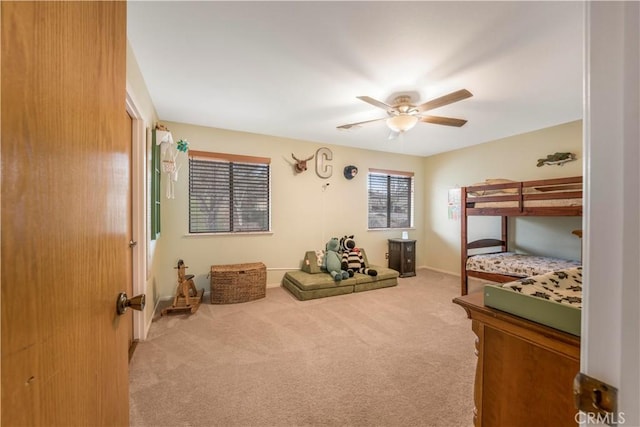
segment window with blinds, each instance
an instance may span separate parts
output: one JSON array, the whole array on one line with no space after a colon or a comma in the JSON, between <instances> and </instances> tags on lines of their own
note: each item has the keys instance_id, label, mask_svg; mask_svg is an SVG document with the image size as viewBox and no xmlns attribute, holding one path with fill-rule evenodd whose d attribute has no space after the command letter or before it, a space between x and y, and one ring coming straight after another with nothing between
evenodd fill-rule
<instances>
[{"instance_id":1,"label":"window with blinds","mask_svg":"<svg viewBox=\"0 0 640 427\"><path fill-rule=\"evenodd\" d=\"M270 231L270 159L255 157L194 151L189 150L189 233L230 233Z\"/></svg>"},{"instance_id":2,"label":"window with blinds","mask_svg":"<svg viewBox=\"0 0 640 427\"><path fill-rule=\"evenodd\" d=\"M414 186L413 173L392 171L378 170L370 169L368 177L368 229L374 229L397 228L408 228L413 226L413 218Z\"/></svg>"}]
</instances>

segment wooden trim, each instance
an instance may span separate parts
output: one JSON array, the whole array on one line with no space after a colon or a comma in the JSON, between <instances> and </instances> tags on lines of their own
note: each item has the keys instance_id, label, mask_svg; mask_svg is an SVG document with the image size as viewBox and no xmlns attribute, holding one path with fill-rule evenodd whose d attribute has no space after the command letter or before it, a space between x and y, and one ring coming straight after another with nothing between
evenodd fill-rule
<instances>
[{"instance_id":1,"label":"wooden trim","mask_svg":"<svg viewBox=\"0 0 640 427\"><path fill-rule=\"evenodd\" d=\"M582 206L559 206L555 207L525 207L521 210L516 207L506 208L467 208L467 216L505 216L509 217L514 216L582 216L583 209Z\"/></svg>"},{"instance_id":2,"label":"wooden trim","mask_svg":"<svg viewBox=\"0 0 640 427\"><path fill-rule=\"evenodd\" d=\"M385 174L387 175L396 176L400 176L413 177L415 173L411 172L400 171L381 169L369 168L369 173Z\"/></svg>"},{"instance_id":3,"label":"wooden trim","mask_svg":"<svg viewBox=\"0 0 640 427\"><path fill-rule=\"evenodd\" d=\"M482 368L484 365L484 335L485 325L477 320L472 320L472 330L476 336L475 343L475 355L477 356L473 398L474 403L473 418L474 426L481 427L483 418L482 413L483 391L482 386L484 383L484 371ZM469 318L473 315L469 307L463 306Z\"/></svg>"},{"instance_id":4,"label":"wooden trim","mask_svg":"<svg viewBox=\"0 0 640 427\"><path fill-rule=\"evenodd\" d=\"M460 196L461 208L461 243L460 247L461 253L461 268L460 272L461 284L461 295L466 295L468 292L468 277L466 271L466 263L468 256L467 246L468 242L468 238L467 231L468 227L467 204L467 192L465 187L462 187Z\"/></svg>"},{"instance_id":5,"label":"wooden trim","mask_svg":"<svg viewBox=\"0 0 640 427\"><path fill-rule=\"evenodd\" d=\"M506 252L508 248L508 217L506 216L502 216L501 219L501 239L502 241L501 248L503 252Z\"/></svg>"},{"instance_id":6,"label":"wooden trim","mask_svg":"<svg viewBox=\"0 0 640 427\"><path fill-rule=\"evenodd\" d=\"M147 129L146 123L135 99L131 87L127 83L126 100L126 110L132 118L132 147L131 172L133 181L132 186L133 195L132 200L132 240L139 243L132 248L133 256L133 295L145 293L146 281L148 269L148 257L147 212L146 205L147 197L145 190L147 171ZM139 339L146 340L145 312L133 311L134 341Z\"/></svg>"},{"instance_id":7,"label":"wooden trim","mask_svg":"<svg viewBox=\"0 0 640 427\"><path fill-rule=\"evenodd\" d=\"M212 152L192 150L189 150L189 159L197 159L218 160L223 161L243 163L271 164L271 158L253 156L249 156L233 154Z\"/></svg>"},{"instance_id":8,"label":"wooden trim","mask_svg":"<svg viewBox=\"0 0 640 427\"><path fill-rule=\"evenodd\" d=\"M491 281L499 283L506 283L522 278L517 276L512 276L495 273L481 272L471 270L467 270L466 274L469 277L473 277Z\"/></svg>"},{"instance_id":9,"label":"wooden trim","mask_svg":"<svg viewBox=\"0 0 640 427\"><path fill-rule=\"evenodd\" d=\"M133 355L136 349L138 344L139 344L139 340L138 339L134 339L131 344L128 350L128 360L130 364Z\"/></svg>"},{"instance_id":10,"label":"wooden trim","mask_svg":"<svg viewBox=\"0 0 640 427\"><path fill-rule=\"evenodd\" d=\"M576 177L570 177L564 178L550 179L527 181L523 181L522 183L524 187L538 187L569 184L574 184L583 183L583 176L578 176Z\"/></svg>"},{"instance_id":11,"label":"wooden trim","mask_svg":"<svg viewBox=\"0 0 640 427\"><path fill-rule=\"evenodd\" d=\"M580 183L577 183L573 184L562 185L546 186L541 186L535 187L536 190L544 192L553 191L563 191L572 190L581 191L582 189L582 184Z\"/></svg>"},{"instance_id":12,"label":"wooden trim","mask_svg":"<svg viewBox=\"0 0 640 427\"><path fill-rule=\"evenodd\" d=\"M495 190L514 189L518 189L522 186L522 182L509 182L511 183L489 184L474 185L472 186L466 187L470 192L486 190Z\"/></svg>"},{"instance_id":13,"label":"wooden trim","mask_svg":"<svg viewBox=\"0 0 640 427\"><path fill-rule=\"evenodd\" d=\"M521 216L522 212L518 207L502 208L479 208L467 207L467 215L470 216Z\"/></svg>"},{"instance_id":14,"label":"wooden trim","mask_svg":"<svg viewBox=\"0 0 640 427\"><path fill-rule=\"evenodd\" d=\"M482 239L467 243L467 249L477 249L501 246L503 246L506 244L506 240L490 239Z\"/></svg>"},{"instance_id":15,"label":"wooden trim","mask_svg":"<svg viewBox=\"0 0 640 427\"><path fill-rule=\"evenodd\" d=\"M513 195L496 195L478 196L474 196L471 202L472 203L496 202L520 201L520 195L514 193Z\"/></svg>"},{"instance_id":16,"label":"wooden trim","mask_svg":"<svg viewBox=\"0 0 640 427\"><path fill-rule=\"evenodd\" d=\"M567 206L565 207L525 207L523 211L519 216L582 216L583 212L583 206Z\"/></svg>"},{"instance_id":17,"label":"wooden trim","mask_svg":"<svg viewBox=\"0 0 640 427\"><path fill-rule=\"evenodd\" d=\"M569 199L582 199L583 195L582 191L572 191L570 192L566 191L564 192L554 193L532 194L524 194L523 197L525 201L534 200L546 200Z\"/></svg>"},{"instance_id":18,"label":"wooden trim","mask_svg":"<svg viewBox=\"0 0 640 427\"><path fill-rule=\"evenodd\" d=\"M474 383L473 398L474 405L473 412L473 425L476 427L481 427L482 423L482 388L484 372L483 368L484 356L483 346L484 344L484 324L474 319L472 322L472 331L476 334L475 344L476 366ZM466 312L468 318L471 319L474 314L472 311L472 306L465 301L469 298L474 301L480 296L481 300L483 299L482 293L476 293L469 295L463 294L464 299L454 298L452 302L461 306Z\"/></svg>"}]
</instances>

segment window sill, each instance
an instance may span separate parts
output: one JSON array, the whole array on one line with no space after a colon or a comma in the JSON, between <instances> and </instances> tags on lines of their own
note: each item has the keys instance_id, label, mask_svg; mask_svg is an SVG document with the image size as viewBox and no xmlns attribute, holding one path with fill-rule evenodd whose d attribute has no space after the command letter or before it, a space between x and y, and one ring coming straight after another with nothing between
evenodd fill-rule
<instances>
[{"instance_id":1,"label":"window sill","mask_svg":"<svg viewBox=\"0 0 640 427\"><path fill-rule=\"evenodd\" d=\"M404 227L400 228L367 228L367 231L373 231L371 232L380 231L403 231L414 230L417 228L413 227Z\"/></svg>"},{"instance_id":2,"label":"window sill","mask_svg":"<svg viewBox=\"0 0 640 427\"><path fill-rule=\"evenodd\" d=\"M214 233L187 233L182 236L185 237L191 238L196 237L212 237L225 236L223 237L232 236L237 236L235 237L244 236L269 235L274 235L273 231L262 231L258 232L236 232Z\"/></svg>"}]
</instances>

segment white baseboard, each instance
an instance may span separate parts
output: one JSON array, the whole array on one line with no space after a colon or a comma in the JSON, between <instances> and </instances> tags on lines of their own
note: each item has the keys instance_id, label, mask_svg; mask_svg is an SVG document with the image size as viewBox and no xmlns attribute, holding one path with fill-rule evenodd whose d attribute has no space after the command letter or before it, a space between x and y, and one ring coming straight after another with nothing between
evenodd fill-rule
<instances>
[{"instance_id":1,"label":"white baseboard","mask_svg":"<svg viewBox=\"0 0 640 427\"><path fill-rule=\"evenodd\" d=\"M460 277L460 274L457 272L453 272L446 270L441 269L429 266L422 266L417 268L421 268L426 269L441 273L455 276Z\"/></svg>"},{"instance_id":2,"label":"white baseboard","mask_svg":"<svg viewBox=\"0 0 640 427\"><path fill-rule=\"evenodd\" d=\"M157 302L154 308L154 314L157 310L160 302L163 301L168 301L173 299L175 295L171 295L167 296L163 296L159 297ZM204 292L203 295L203 299L208 300L210 300L210 289L204 289L203 287ZM279 287L282 285L279 283L272 283L266 285L266 288L274 288Z\"/></svg>"}]
</instances>

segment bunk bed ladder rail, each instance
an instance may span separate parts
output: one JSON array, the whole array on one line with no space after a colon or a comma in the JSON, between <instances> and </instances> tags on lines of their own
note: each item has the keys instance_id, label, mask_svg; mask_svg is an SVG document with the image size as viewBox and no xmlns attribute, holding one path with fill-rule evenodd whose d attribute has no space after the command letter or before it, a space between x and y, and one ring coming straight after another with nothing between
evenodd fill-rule
<instances>
[{"instance_id":1,"label":"bunk bed ladder rail","mask_svg":"<svg viewBox=\"0 0 640 427\"><path fill-rule=\"evenodd\" d=\"M467 188L462 186L460 193L461 213L461 241L460 250L463 251L461 255L461 267L460 271L461 285L461 295L463 296L467 294L468 288L468 279L466 271L466 261L468 256L467 247L467 198Z\"/></svg>"},{"instance_id":2,"label":"bunk bed ladder rail","mask_svg":"<svg viewBox=\"0 0 640 427\"><path fill-rule=\"evenodd\" d=\"M468 277L466 269L467 258L469 257L468 250L479 249L490 247L496 247L500 246L503 253L508 250L508 216L501 216L501 240L493 239L483 239L472 242L468 242L468 238L467 234L468 228L467 201L467 187L461 187L461 194L461 251L464 251L461 260L461 268L460 272L461 282L461 295L467 295L468 291ZM521 182L519 187L520 201L520 205L522 209L522 184Z\"/></svg>"}]
</instances>

